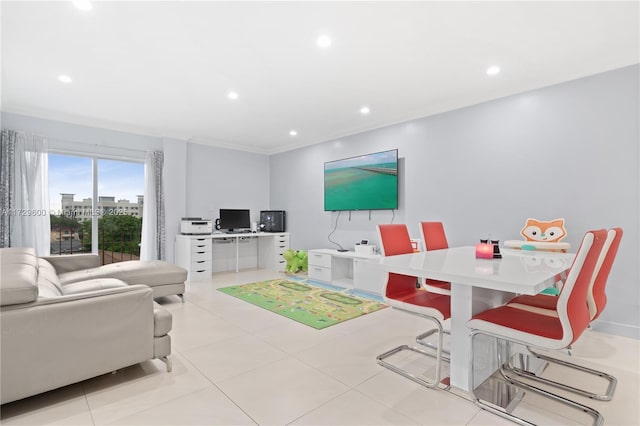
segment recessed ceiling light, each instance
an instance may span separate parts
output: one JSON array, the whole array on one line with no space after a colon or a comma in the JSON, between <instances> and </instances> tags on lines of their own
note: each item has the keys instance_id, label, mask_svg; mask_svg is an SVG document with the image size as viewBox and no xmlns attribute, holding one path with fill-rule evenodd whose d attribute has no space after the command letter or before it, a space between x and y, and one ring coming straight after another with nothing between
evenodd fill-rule
<instances>
[{"instance_id":1,"label":"recessed ceiling light","mask_svg":"<svg viewBox=\"0 0 640 426\"><path fill-rule=\"evenodd\" d=\"M368 106L364 106L360 109L360 113L363 115L366 115L370 113L370 108Z\"/></svg>"},{"instance_id":2,"label":"recessed ceiling light","mask_svg":"<svg viewBox=\"0 0 640 426\"><path fill-rule=\"evenodd\" d=\"M72 80L70 76L66 75L59 75L58 78L59 81L63 83L68 84L72 82Z\"/></svg>"},{"instance_id":3,"label":"recessed ceiling light","mask_svg":"<svg viewBox=\"0 0 640 426\"><path fill-rule=\"evenodd\" d=\"M77 0L72 2L76 8L80 10L87 11L92 9L92 5L91 1L87 0Z\"/></svg>"},{"instance_id":4,"label":"recessed ceiling light","mask_svg":"<svg viewBox=\"0 0 640 426\"><path fill-rule=\"evenodd\" d=\"M325 35L322 35L318 37L317 41L317 45L322 48L328 48L331 44L332 41L331 40L329 36Z\"/></svg>"},{"instance_id":5,"label":"recessed ceiling light","mask_svg":"<svg viewBox=\"0 0 640 426\"><path fill-rule=\"evenodd\" d=\"M487 75L492 76L499 74L501 70L499 66L491 66L487 68L486 73Z\"/></svg>"},{"instance_id":6,"label":"recessed ceiling light","mask_svg":"<svg viewBox=\"0 0 640 426\"><path fill-rule=\"evenodd\" d=\"M290 136L296 136L298 134L296 130L291 130L289 133Z\"/></svg>"},{"instance_id":7,"label":"recessed ceiling light","mask_svg":"<svg viewBox=\"0 0 640 426\"><path fill-rule=\"evenodd\" d=\"M228 92L227 97L232 100L237 100L239 96L237 92L233 91L229 91L231 92Z\"/></svg>"}]
</instances>

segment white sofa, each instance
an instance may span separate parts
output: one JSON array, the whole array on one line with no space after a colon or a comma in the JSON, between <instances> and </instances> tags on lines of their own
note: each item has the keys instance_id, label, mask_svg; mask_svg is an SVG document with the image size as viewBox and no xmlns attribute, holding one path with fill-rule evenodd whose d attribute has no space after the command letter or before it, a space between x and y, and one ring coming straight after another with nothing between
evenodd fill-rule
<instances>
[{"instance_id":1,"label":"white sofa","mask_svg":"<svg viewBox=\"0 0 640 426\"><path fill-rule=\"evenodd\" d=\"M125 261L101 266L99 256L95 254L76 254L70 255L42 257L53 265L63 286L74 283L91 279L106 278L115 278L123 281L130 285L143 284L152 288L154 298L172 295L179 295L184 302L185 282L187 278L187 271L179 266L163 261L156 260L148 261Z\"/></svg>"},{"instance_id":2,"label":"white sofa","mask_svg":"<svg viewBox=\"0 0 640 426\"><path fill-rule=\"evenodd\" d=\"M130 284L116 278L104 277L62 283L53 265L45 259L36 257L32 248L2 248L0 252L0 404L6 403L77 382L156 357L166 363L167 371L171 371L171 342L169 334L172 324L172 316L168 311L153 302L154 291L146 285Z\"/></svg>"}]
</instances>

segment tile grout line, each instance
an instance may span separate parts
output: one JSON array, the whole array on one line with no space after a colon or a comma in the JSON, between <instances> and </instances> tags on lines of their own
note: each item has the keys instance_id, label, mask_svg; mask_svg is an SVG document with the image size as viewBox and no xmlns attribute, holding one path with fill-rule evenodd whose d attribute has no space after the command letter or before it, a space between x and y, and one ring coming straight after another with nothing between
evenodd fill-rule
<instances>
[{"instance_id":1,"label":"tile grout line","mask_svg":"<svg viewBox=\"0 0 640 426\"><path fill-rule=\"evenodd\" d=\"M256 426L260 424L248 413L232 398L222 389L199 369L189 358L182 353L178 351L185 360L187 362L207 381L222 393L227 399L247 416Z\"/></svg>"},{"instance_id":2,"label":"tile grout line","mask_svg":"<svg viewBox=\"0 0 640 426\"><path fill-rule=\"evenodd\" d=\"M82 389L83 395L87 409L93 425L96 426L96 424L92 411L91 407L89 403L85 383L82 384Z\"/></svg>"}]
</instances>

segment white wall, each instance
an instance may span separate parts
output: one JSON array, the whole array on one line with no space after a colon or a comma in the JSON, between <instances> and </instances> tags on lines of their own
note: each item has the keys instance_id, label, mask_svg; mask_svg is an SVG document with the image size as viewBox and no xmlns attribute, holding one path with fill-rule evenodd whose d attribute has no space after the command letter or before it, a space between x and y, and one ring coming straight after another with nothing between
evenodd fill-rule
<instances>
[{"instance_id":1,"label":"white wall","mask_svg":"<svg viewBox=\"0 0 640 426\"><path fill-rule=\"evenodd\" d=\"M238 209L251 209L251 222L258 221L260 210L269 210L269 156L191 143L189 143L187 149L187 200L186 215L214 219L219 218L219 208Z\"/></svg>"},{"instance_id":2,"label":"white wall","mask_svg":"<svg viewBox=\"0 0 640 426\"><path fill-rule=\"evenodd\" d=\"M640 202L639 153L639 67L637 65L549 87L280 154L271 156L271 207L286 210L293 249L333 247L327 240L337 214L323 211L323 162L398 147L400 158L400 207L395 216L395 223L407 223L413 237L419 237L418 222L422 220L443 220L451 246L468 245L489 234L496 239L520 239L519 232L527 216L542 219L566 218L568 240L576 250L584 231L596 228L621 226L625 232L608 285L608 306L595 328L640 338L639 207ZM333 239L347 247L364 238L376 241L375 224L391 222L392 214L388 211L373 211L352 213L351 219L343 212Z\"/></svg>"}]
</instances>

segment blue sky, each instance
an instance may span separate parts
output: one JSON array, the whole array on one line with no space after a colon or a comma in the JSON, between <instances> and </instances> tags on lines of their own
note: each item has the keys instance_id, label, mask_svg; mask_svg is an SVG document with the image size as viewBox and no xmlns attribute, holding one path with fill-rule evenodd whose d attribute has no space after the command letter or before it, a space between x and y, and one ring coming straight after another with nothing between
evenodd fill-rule
<instances>
[{"instance_id":1,"label":"blue sky","mask_svg":"<svg viewBox=\"0 0 640 426\"><path fill-rule=\"evenodd\" d=\"M60 193L71 193L75 194L74 200L80 200L92 197L92 159L85 157L49 154L49 187L50 209L57 213L61 208L61 198ZM140 163L100 159L98 163L98 195L103 196L113 196L117 199L126 199L135 203L138 195L143 195L144 185L144 164Z\"/></svg>"}]
</instances>

